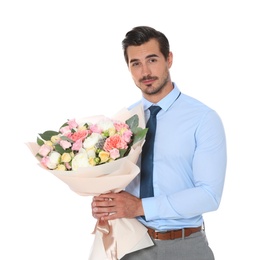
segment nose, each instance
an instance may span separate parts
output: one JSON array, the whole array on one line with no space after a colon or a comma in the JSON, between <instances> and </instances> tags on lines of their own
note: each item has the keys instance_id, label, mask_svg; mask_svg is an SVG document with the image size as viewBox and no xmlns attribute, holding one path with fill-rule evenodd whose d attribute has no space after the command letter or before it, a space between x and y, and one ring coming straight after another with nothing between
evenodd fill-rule
<instances>
[{"instance_id":1,"label":"nose","mask_svg":"<svg viewBox=\"0 0 271 260\"><path fill-rule=\"evenodd\" d=\"M142 75L145 76L151 75L151 71L148 65L147 64L143 64L145 65L142 65Z\"/></svg>"}]
</instances>

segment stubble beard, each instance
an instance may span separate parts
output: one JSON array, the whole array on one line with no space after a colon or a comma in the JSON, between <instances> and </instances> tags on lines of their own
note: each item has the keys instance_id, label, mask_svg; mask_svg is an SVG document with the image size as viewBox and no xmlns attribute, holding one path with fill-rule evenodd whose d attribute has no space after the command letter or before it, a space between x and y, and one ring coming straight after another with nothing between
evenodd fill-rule
<instances>
[{"instance_id":1,"label":"stubble beard","mask_svg":"<svg viewBox=\"0 0 271 260\"><path fill-rule=\"evenodd\" d=\"M164 89L168 82L170 78L169 75L169 74L168 72L164 78L163 77L162 83L161 81L157 87L156 87L152 85L147 86L146 90L141 88L142 92L147 95L155 95L160 93ZM156 79L157 79L159 80L160 79L156 77Z\"/></svg>"}]
</instances>

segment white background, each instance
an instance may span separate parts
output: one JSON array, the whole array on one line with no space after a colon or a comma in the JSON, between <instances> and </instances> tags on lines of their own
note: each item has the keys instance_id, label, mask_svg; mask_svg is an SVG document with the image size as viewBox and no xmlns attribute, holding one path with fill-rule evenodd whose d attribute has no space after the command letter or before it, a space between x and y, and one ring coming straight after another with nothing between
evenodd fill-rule
<instances>
[{"instance_id":1,"label":"white background","mask_svg":"<svg viewBox=\"0 0 271 260\"><path fill-rule=\"evenodd\" d=\"M122 55L121 42L127 31L138 25L150 25L165 33L169 39L174 56L174 62L171 72L172 80L177 83L181 91L202 101L216 110L222 118L226 130L228 145L228 168L223 198L219 210L205 215L205 219L208 238L217 260L242 259L271 259L270 246L270 174L270 134L271 38L271 9L268 1L215 0L197 1L154 0L118 1L25 0L21 1L5 0L0 2L0 45L1 129L0 234L1 242L0 259L7 260L23 259L36 260L87 260L93 239L92 231L96 222L91 215L91 198L76 195L62 182L37 166L36 161L24 143L36 140L37 133L50 129L56 129L69 118L104 114L109 116L132 103L141 97L139 90L133 84Z\"/></svg>"}]
</instances>

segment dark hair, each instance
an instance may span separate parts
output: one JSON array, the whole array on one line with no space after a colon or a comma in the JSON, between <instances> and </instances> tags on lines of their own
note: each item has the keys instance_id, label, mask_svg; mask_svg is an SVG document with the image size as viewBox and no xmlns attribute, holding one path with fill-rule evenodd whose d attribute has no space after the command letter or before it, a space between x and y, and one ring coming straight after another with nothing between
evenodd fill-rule
<instances>
[{"instance_id":1,"label":"dark hair","mask_svg":"<svg viewBox=\"0 0 271 260\"><path fill-rule=\"evenodd\" d=\"M124 53L124 57L127 64L128 64L128 60L127 49L130 46L139 46L147 42L152 39L156 39L158 41L160 50L164 57L167 59L169 54L170 49L169 42L167 38L162 32L158 31L153 28L146 26L137 26L139 27L134 27L133 29L126 33L126 35L123 41L122 42L122 46Z\"/></svg>"}]
</instances>

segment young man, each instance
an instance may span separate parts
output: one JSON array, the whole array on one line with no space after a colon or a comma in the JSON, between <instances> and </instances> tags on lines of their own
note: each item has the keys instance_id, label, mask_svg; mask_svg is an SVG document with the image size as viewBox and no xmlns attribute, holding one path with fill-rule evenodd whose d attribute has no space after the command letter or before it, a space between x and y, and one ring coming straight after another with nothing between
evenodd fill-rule
<instances>
[{"instance_id":1,"label":"young man","mask_svg":"<svg viewBox=\"0 0 271 260\"><path fill-rule=\"evenodd\" d=\"M148 228L149 235L153 238L154 246L143 249L124 256L121 260L211 260L215 258L208 243L204 229L203 213L217 210L221 201L226 169L226 142L223 124L215 111L199 101L182 93L171 79L169 72L173 62L173 55L170 49L168 40L164 34L150 27L144 26L138 26L128 32L122 43L125 59L135 84L142 91L142 99L134 105L141 102L144 108L146 119L150 117L150 107L161 107L156 117L157 122L155 135L153 161L147 156L152 152L144 153L144 149L146 145L148 136L144 145L141 160L141 174L128 186L126 190L116 194L112 193L98 196L93 198L92 207L93 216L98 219L109 220L120 218L136 218ZM153 190L153 194L144 195L140 188L146 185L144 160L146 157L148 166L153 165L153 169L146 173L146 176L153 176L151 181L152 187L147 190Z\"/></svg>"}]
</instances>

